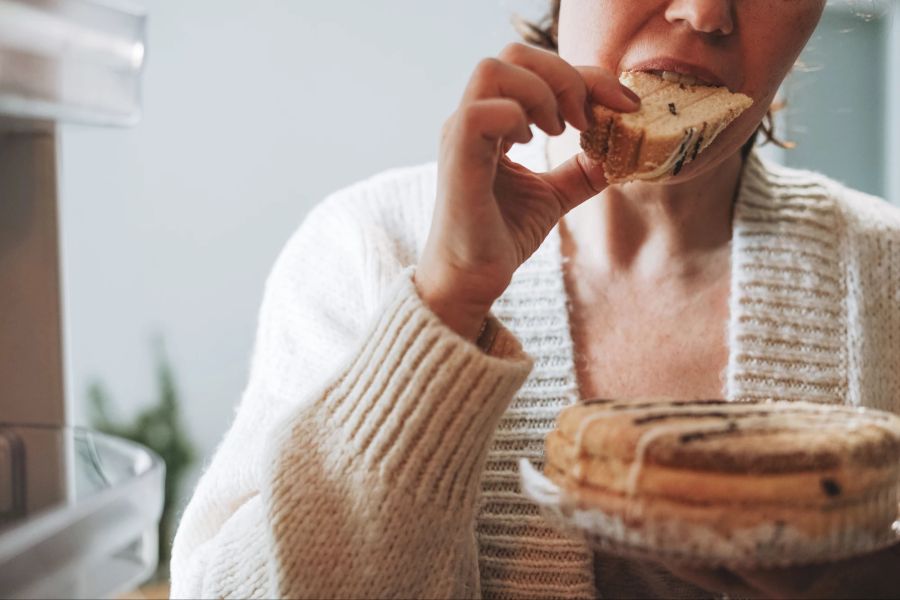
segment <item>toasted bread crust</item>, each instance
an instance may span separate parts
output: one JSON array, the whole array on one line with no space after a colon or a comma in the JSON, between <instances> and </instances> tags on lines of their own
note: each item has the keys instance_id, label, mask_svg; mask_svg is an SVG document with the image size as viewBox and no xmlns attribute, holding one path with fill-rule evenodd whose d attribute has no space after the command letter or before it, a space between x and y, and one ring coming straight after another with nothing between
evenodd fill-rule
<instances>
[{"instance_id":1,"label":"toasted bread crust","mask_svg":"<svg viewBox=\"0 0 900 600\"><path fill-rule=\"evenodd\" d=\"M617 113L605 107L596 107L594 110L594 122L589 129L581 133L581 144L589 158L595 161L602 162L608 154L610 138L610 135Z\"/></svg>"}]
</instances>

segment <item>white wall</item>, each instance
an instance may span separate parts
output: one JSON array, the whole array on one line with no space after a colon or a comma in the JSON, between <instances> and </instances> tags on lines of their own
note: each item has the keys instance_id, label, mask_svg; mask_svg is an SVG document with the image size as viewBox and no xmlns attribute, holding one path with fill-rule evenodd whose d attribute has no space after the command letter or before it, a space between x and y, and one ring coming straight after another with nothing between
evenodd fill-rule
<instances>
[{"instance_id":1,"label":"white wall","mask_svg":"<svg viewBox=\"0 0 900 600\"><path fill-rule=\"evenodd\" d=\"M127 415L155 396L150 339L157 333L163 336L178 376L190 428L203 454L208 456L227 425L245 382L263 281L277 253L309 208L329 192L389 167L434 160L440 126L456 104L469 71L481 56L498 52L513 36L508 16L518 8L534 11L540 0L458 0L450 3L412 0L332 2L301 0L144 0L149 13L149 47L142 123L130 131L66 127L61 134L63 248L70 383L77 420L82 421L86 385L95 376L107 384Z\"/></svg>"}]
</instances>

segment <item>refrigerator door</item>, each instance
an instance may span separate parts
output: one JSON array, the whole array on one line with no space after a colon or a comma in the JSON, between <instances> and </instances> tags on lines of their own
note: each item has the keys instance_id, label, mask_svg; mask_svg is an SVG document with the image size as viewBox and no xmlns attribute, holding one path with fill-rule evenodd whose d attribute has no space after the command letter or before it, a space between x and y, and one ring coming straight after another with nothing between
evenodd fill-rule
<instances>
[{"instance_id":1,"label":"refrigerator door","mask_svg":"<svg viewBox=\"0 0 900 600\"><path fill-rule=\"evenodd\" d=\"M112 125L132 125L140 118L140 85L145 56L145 16L137 7L119 2L114 3L83 0L0 0L0 116L23 120L30 119Z\"/></svg>"}]
</instances>

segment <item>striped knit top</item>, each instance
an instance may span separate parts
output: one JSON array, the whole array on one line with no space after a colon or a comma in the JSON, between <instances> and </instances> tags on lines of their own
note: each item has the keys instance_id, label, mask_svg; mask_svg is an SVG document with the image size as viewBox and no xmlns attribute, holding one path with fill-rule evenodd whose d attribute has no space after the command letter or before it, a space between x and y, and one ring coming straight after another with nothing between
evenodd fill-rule
<instances>
[{"instance_id":1,"label":"striped knit top","mask_svg":"<svg viewBox=\"0 0 900 600\"><path fill-rule=\"evenodd\" d=\"M586 598L623 593L595 579L594 556L582 544L551 531L518 489L517 460L524 457L541 466L544 440L561 408L579 399L558 230L554 229L539 250L519 270L492 312L503 326L490 353L484 353L446 328L417 297L410 277L428 232L436 182L434 164L388 172L333 195L311 212L283 251L267 281L250 378L231 427L201 479L179 525L171 564L173 597L399 597ZM726 399L774 397L871 406L900 412L900 210L816 174L778 167L751 153L744 169L734 217ZM547 168L542 138L515 150L516 160L534 169Z\"/></svg>"}]
</instances>

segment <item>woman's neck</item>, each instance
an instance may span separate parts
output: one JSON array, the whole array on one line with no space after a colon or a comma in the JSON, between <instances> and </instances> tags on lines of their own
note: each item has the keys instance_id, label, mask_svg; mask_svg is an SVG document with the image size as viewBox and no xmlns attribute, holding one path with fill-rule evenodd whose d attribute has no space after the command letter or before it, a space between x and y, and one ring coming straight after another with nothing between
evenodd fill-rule
<instances>
[{"instance_id":1,"label":"woman's neck","mask_svg":"<svg viewBox=\"0 0 900 600\"><path fill-rule=\"evenodd\" d=\"M743 163L740 153L736 153L716 168L687 182L671 185L650 184L638 182L610 187L598 196L584 203L569 213L563 223L572 243L569 249L577 252L579 262L595 273L649 282L673 279L679 280L708 279L712 266L727 267L728 248L731 237L733 201L735 197ZM580 151L577 132L570 127L564 135L549 140L547 151L551 169Z\"/></svg>"}]
</instances>

